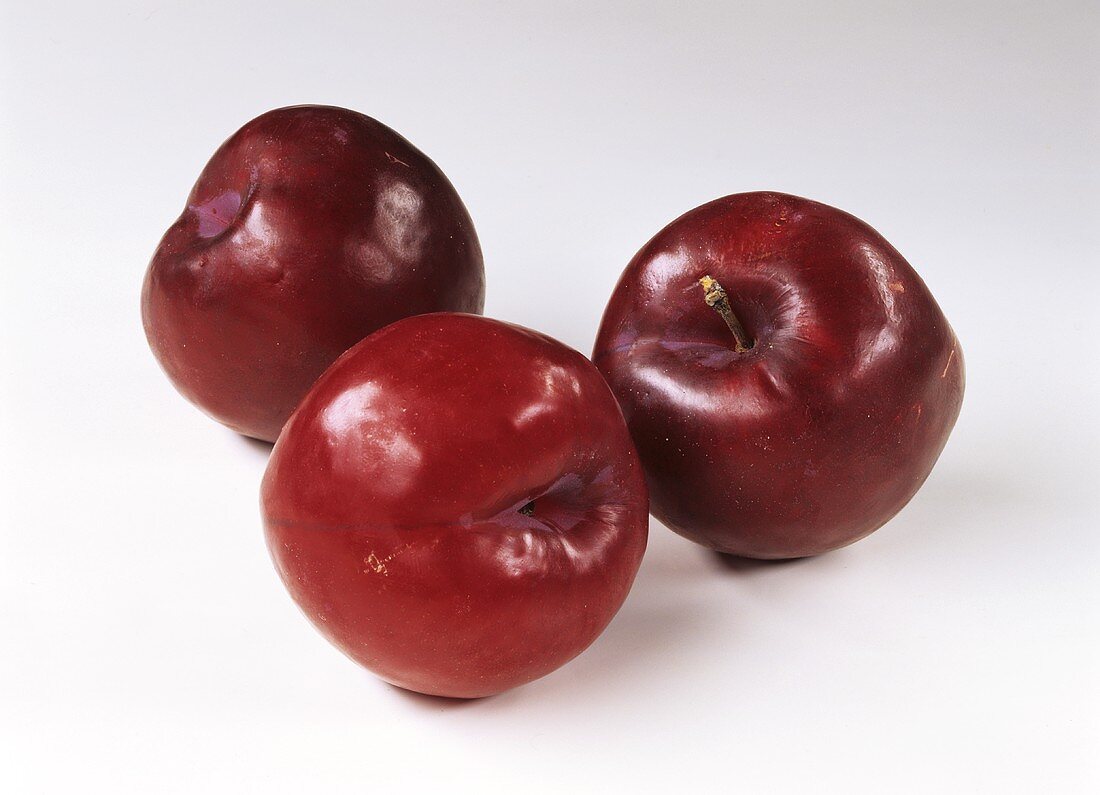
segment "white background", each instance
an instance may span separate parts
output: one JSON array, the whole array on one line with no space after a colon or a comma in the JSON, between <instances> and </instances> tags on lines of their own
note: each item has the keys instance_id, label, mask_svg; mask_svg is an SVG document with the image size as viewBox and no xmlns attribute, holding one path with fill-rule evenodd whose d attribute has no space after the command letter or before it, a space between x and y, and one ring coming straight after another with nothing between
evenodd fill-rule
<instances>
[{"instance_id":1,"label":"white background","mask_svg":"<svg viewBox=\"0 0 1100 795\"><path fill-rule=\"evenodd\" d=\"M0 53L0 792L379 792L1088 792L1100 785L1098 518L1098 252L1100 248L1100 14L1095 3L447 3L95 3L64 5L1 0ZM489 314L541 329L588 353L609 290L630 256L667 221L699 203L736 191L775 188L835 204L869 221L909 258L936 294L965 349L969 386L960 421L935 473L909 507L877 534L851 548L803 563L729 566L657 525L633 593L606 633L578 660L539 682L491 699L462 703L411 695L381 683L328 647L295 610L266 558L256 500L267 451L210 422L175 394L145 346L137 302L145 263L214 147L248 119L272 107L305 102L347 105L390 124L440 163L465 199L484 243Z\"/></svg>"}]
</instances>

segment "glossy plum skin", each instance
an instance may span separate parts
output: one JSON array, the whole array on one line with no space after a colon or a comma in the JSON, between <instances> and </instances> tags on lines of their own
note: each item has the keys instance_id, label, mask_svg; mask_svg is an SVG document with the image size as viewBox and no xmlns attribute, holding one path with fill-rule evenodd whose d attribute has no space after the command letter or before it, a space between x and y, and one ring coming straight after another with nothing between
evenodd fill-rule
<instances>
[{"instance_id":1,"label":"glossy plum skin","mask_svg":"<svg viewBox=\"0 0 1100 795\"><path fill-rule=\"evenodd\" d=\"M762 192L731 195L694 209L665 227L629 263L605 312L592 357L618 397L646 471L653 515L679 534L713 549L745 557L772 559L815 555L850 544L879 528L910 500L932 469L959 414L964 388L963 358L956 336L921 278L891 245L861 220L826 205L788 195ZM733 337L720 316L705 303L698 279L709 274L724 286L734 311L755 343L748 351L735 352Z\"/></svg>"},{"instance_id":2,"label":"glossy plum skin","mask_svg":"<svg viewBox=\"0 0 1100 795\"><path fill-rule=\"evenodd\" d=\"M219 148L200 175L183 212L162 238L147 270L141 300L143 323L152 350L177 390L208 415L243 434L272 442L301 398L329 364L363 337L404 316L446 310L481 313L484 301L484 274L481 250L470 217L453 187L435 164L392 129L362 114L336 107L300 106L269 111L245 125Z\"/></svg>"},{"instance_id":3,"label":"glossy plum skin","mask_svg":"<svg viewBox=\"0 0 1100 795\"><path fill-rule=\"evenodd\" d=\"M639 566L647 539L648 507L644 477L618 405L598 371L582 355L539 333L472 315L443 313L403 319L360 342L325 372L296 411L274 448L262 486L262 509L268 547L285 586L314 626L342 652L394 685L424 693L454 697L481 697L515 687L551 672L584 650L604 629L625 599Z\"/></svg>"}]
</instances>

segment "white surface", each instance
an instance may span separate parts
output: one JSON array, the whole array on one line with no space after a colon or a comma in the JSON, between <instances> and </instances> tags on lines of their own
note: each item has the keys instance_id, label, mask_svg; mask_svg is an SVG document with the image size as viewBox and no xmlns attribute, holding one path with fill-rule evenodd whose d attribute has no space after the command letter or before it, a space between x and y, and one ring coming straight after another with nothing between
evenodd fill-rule
<instances>
[{"instance_id":1,"label":"white surface","mask_svg":"<svg viewBox=\"0 0 1100 795\"><path fill-rule=\"evenodd\" d=\"M1089 792L1100 786L1098 482L1097 274L1100 14L1095 3L783 4L449 4L123 3L4 3L0 25L0 435L0 792L301 792ZM635 589L606 634L577 661L535 684L483 702L453 703L405 694L378 681L329 648L294 610L265 555L256 503L266 452L208 421L175 394L144 345L137 303L145 263L215 145L264 109L301 102L345 104L389 123L438 161L468 203L487 255L489 314L540 328L587 352L610 288L633 251L678 213L723 194L766 187L805 195L855 212L885 234L921 272L956 328L967 356L968 390L959 426L930 481L898 519L855 547L808 562L730 567L657 525Z\"/></svg>"}]
</instances>

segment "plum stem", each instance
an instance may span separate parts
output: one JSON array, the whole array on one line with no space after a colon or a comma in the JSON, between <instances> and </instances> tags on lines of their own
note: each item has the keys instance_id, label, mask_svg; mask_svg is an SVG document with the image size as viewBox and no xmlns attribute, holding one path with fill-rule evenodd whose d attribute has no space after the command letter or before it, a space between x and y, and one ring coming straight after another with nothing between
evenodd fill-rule
<instances>
[{"instance_id":1,"label":"plum stem","mask_svg":"<svg viewBox=\"0 0 1100 795\"><path fill-rule=\"evenodd\" d=\"M753 341L749 338L740 321L733 311L727 294L718 281L707 275L698 280L704 291L704 301L722 317L733 336L735 343L734 352L744 352L750 350L753 346Z\"/></svg>"}]
</instances>

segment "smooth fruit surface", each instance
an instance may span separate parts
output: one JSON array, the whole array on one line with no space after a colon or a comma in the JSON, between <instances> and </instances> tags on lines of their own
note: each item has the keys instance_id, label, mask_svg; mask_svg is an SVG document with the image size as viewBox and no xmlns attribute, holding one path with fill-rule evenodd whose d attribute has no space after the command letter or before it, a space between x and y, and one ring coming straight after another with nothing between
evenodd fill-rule
<instances>
[{"instance_id":1,"label":"smooth fruit surface","mask_svg":"<svg viewBox=\"0 0 1100 795\"><path fill-rule=\"evenodd\" d=\"M471 698L493 694L550 673L586 648L608 624L627 595L645 548L648 517L644 477L618 405L599 373L584 356L541 334L478 316L445 313L404 319L368 337L340 358L319 380L292 417L273 451L261 490L266 539L279 574L294 599L320 632L343 652L394 685L430 694Z\"/></svg>"},{"instance_id":2,"label":"smooth fruit surface","mask_svg":"<svg viewBox=\"0 0 1100 795\"><path fill-rule=\"evenodd\" d=\"M606 309L592 357L618 397L645 468L654 515L679 534L720 551L755 558L801 557L836 549L869 534L895 515L913 496L932 469L959 414L964 388L963 359L957 338L926 286L900 254L870 226L839 209L779 193L748 193L721 198L689 212L664 228L630 261ZM752 345L739 352L727 323L705 302L700 280L711 275L723 288Z\"/></svg>"},{"instance_id":3,"label":"smooth fruit surface","mask_svg":"<svg viewBox=\"0 0 1100 795\"><path fill-rule=\"evenodd\" d=\"M182 214L164 235L148 268L142 292L142 317L149 345L172 382L185 397L215 419L248 436L272 441L312 383L340 354L372 332L404 316L446 310L480 313L484 300L484 274L480 247L469 215L451 184L433 162L390 128L362 114L336 107L298 106L271 111L246 124L217 150L195 184Z\"/></svg>"}]
</instances>

